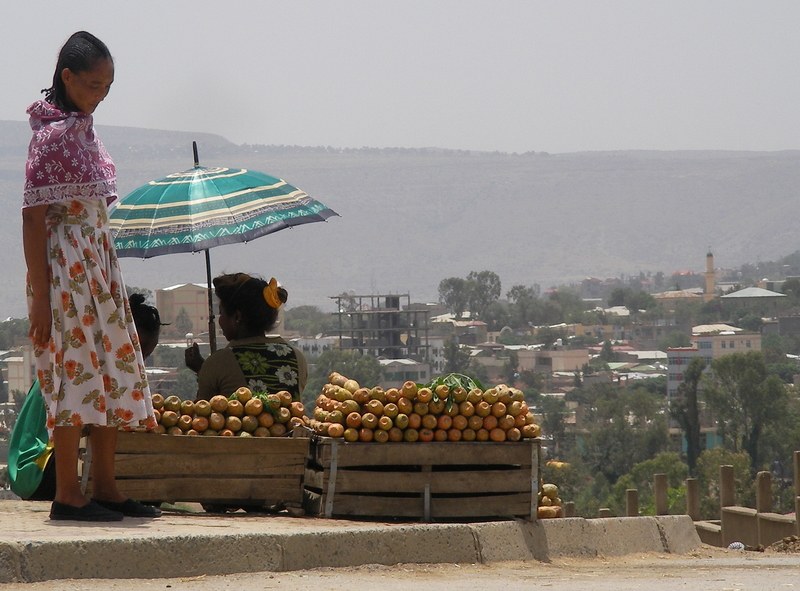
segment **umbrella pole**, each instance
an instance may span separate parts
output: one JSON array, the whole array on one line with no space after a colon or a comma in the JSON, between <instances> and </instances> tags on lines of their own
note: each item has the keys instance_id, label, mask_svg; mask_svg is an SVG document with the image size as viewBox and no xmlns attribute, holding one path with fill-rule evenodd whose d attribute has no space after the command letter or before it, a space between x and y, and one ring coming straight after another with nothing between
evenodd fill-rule
<instances>
[{"instance_id":1,"label":"umbrella pole","mask_svg":"<svg viewBox=\"0 0 800 591\"><path fill-rule=\"evenodd\" d=\"M209 344L211 353L216 352L216 343L215 320L213 309L213 302L212 287L211 270L209 249L205 249L206 272L207 276L207 288L209 312Z\"/></svg>"}]
</instances>

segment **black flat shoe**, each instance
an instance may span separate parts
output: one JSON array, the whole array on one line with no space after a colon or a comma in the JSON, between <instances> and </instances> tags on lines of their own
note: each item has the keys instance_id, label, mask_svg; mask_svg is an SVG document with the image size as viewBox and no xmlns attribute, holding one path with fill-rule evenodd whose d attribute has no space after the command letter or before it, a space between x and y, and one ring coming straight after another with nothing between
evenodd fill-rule
<instances>
[{"instance_id":1,"label":"black flat shoe","mask_svg":"<svg viewBox=\"0 0 800 591\"><path fill-rule=\"evenodd\" d=\"M129 517L157 518L161 516L162 512L159 508L153 506L145 505L129 498L122 502L113 502L94 499L97 504L111 511L118 512L123 515Z\"/></svg>"},{"instance_id":2,"label":"black flat shoe","mask_svg":"<svg viewBox=\"0 0 800 591\"><path fill-rule=\"evenodd\" d=\"M123 519L123 513L102 506L94 501L91 501L82 507L77 507L53 501L51 506L50 517L51 520L63 520L93 522L102 522L119 521Z\"/></svg>"}]
</instances>

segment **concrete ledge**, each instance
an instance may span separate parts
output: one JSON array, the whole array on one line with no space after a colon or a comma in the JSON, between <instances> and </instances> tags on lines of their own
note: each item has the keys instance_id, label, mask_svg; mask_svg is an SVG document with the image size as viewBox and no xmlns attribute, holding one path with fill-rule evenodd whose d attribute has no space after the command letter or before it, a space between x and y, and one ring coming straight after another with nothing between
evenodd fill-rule
<instances>
[{"instance_id":1,"label":"concrete ledge","mask_svg":"<svg viewBox=\"0 0 800 591\"><path fill-rule=\"evenodd\" d=\"M593 519L569 518L530 522L522 520L463 524L382 524L320 519L294 519L286 517L215 517L168 515L158 521L127 520L116 526L52 525L44 515L32 513L27 516L29 524L19 523L0 536L0 583L87 578L147 578L213 575L247 572L299 570L320 567L343 567L370 564L425 563L487 563L508 560L545 562L556 556L596 556L651 552L688 552L701 544L689 516Z\"/></svg>"},{"instance_id":2,"label":"concrete ledge","mask_svg":"<svg viewBox=\"0 0 800 591\"><path fill-rule=\"evenodd\" d=\"M702 543L718 547L722 547L722 535L721 526L719 521L699 521L694 524L697 533Z\"/></svg>"}]
</instances>

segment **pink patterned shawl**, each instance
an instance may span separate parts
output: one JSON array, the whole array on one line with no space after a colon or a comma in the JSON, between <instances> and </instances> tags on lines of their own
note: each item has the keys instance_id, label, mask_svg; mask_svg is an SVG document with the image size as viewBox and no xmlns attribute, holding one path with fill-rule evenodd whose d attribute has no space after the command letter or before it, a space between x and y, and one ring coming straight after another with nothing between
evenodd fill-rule
<instances>
[{"instance_id":1,"label":"pink patterned shawl","mask_svg":"<svg viewBox=\"0 0 800 591\"><path fill-rule=\"evenodd\" d=\"M33 136L29 145L24 192L23 208L71 200L76 198L103 199L110 205L117 198L115 165L94 130L92 114L77 112L63 112L47 101L39 100L28 108Z\"/></svg>"}]
</instances>

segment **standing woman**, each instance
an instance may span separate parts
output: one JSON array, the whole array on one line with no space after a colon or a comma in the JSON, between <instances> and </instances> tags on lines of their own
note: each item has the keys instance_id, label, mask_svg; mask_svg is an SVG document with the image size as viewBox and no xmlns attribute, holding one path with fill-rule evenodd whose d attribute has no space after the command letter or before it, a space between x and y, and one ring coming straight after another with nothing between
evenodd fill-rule
<instances>
[{"instance_id":1,"label":"standing woman","mask_svg":"<svg viewBox=\"0 0 800 591\"><path fill-rule=\"evenodd\" d=\"M118 429L156 426L140 345L108 226L107 205L117 198L115 166L94 130L92 113L106 97L114 79L114 64L106 44L83 30L72 35L60 50L51 88L43 90L46 99L34 102L28 109L33 136L29 148L23 206L23 246L28 271L27 287L30 327L38 378L47 410L47 425L56 449L56 491L50 514L50 519L86 521L116 521L126 516L157 517L161 512L125 497L117 488L113 467ZM80 436L87 427L93 456L91 468L94 499L87 499L80 489L77 469Z\"/></svg>"}]
</instances>

